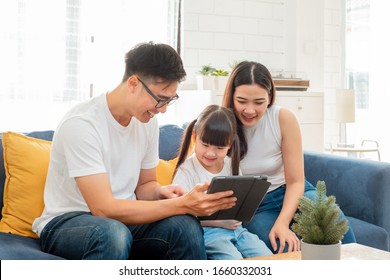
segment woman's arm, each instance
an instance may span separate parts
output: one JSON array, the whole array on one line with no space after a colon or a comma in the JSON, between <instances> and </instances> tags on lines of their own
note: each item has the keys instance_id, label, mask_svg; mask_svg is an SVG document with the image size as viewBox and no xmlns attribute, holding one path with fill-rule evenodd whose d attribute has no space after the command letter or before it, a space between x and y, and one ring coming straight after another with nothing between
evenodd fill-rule
<instances>
[{"instance_id":1,"label":"woman's arm","mask_svg":"<svg viewBox=\"0 0 390 280\"><path fill-rule=\"evenodd\" d=\"M299 197L303 195L304 191L304 168L302 142L300 128L299 124L294 114L286 109L280 108L279 119L282 137L282 153L286 185L286 191L283 203L282 209L270 233L270 241L275 251L276 249L276 238L278 238L280 242L280 247L278 252L283 252L286 243L287 243L290 251L296 251L300 250L300 243L295 233L290 230L289 226L297 209Z\"/></svg>"}]
</instances>

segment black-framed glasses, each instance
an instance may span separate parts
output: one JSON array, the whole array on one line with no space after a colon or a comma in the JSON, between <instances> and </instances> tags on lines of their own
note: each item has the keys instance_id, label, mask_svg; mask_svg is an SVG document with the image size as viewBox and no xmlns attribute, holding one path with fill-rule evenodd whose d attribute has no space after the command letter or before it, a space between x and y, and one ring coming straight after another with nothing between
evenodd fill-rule
<instances>
[{"instance_id":1,"label":"black-framed glasses","mask_svg":"<svg viewBox=\"0 0 390 280\"><path fill-rule=\"evenodd\" d=\"M139 77L138 79L144 87L147 92L151 97L157 101L157 103L155 106L156 109L161 108L166 105L170 105L176 101L179 97L177 94L174 96L170 98L166 99L162 99L157 97L148 87Z\"/></svg>"}]
</instances>

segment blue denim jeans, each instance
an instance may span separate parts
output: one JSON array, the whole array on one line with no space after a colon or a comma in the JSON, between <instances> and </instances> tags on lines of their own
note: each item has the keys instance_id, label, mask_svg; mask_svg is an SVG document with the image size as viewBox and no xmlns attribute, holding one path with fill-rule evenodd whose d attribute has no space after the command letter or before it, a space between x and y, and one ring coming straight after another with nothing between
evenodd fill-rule
<instances>
[{"instance_id":1,"label":"blue denim jeans","mask_svg":"<svg viewBox=\"0 0 390 280\"><path fill-rule=\"evenodd\" d=\"M128 226L116 220L94 216L87 212L70 212L57 217L48 223L43 230L40 237L41 246L43 251L68 259L120 260L133 259L164 259L168 260L181 259L206 259L206 255L202 228L195 217L188 215L179 215L168 218L149 224L133 226Z\"/></svg>"},{"instance_id":2,"label":"blue denim jeans","mask_svg":"<svg viewBox=\"0 0 390 280\"><path fill-rule=\"evenodd\" d=\"M271 255L272 253L265 244L265 243L258 238L257 235L251 233L241 226L234 230L217 227L204 227L204 234L207 257L208 259L217 260L236 260L250 257Z\"/></svg>"},{"instance_id":3,"label":"blue denim jeans","mask_svg":"<svg viewBox=\"0 0 390 280\"><path fill-rule=\"evenodd\" d=\"M251 221L243 225L250 232L257 234L260 239L264 241L267 246L272 250L271 244L269 240L269 233L275 222L281 210L283 203L285 192L286 187L284 185L268 193L267 194L258 208L255 215ZM304 196L308 197L311 199L315 199L316 195L316 188L310 183L307 180L305 183L305 189ZM344 236L342 243L355 243L356 239L354 233L349 225L349 230ZM345 217L345 215L341 211L340 218ZM286 252L288 249L287 243L284 251ZM278 245L279 247L279 240L277 240Z\"/></svg>"}]
</instances>

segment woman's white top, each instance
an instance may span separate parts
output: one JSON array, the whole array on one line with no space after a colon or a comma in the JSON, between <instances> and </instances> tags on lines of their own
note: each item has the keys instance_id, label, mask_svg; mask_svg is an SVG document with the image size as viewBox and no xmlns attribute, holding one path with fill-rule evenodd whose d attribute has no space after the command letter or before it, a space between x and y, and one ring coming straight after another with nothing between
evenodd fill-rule
<instances>
[{"instance_id":1,"label":"woman's white top","mask_svg":"<svg viewBox=\"0 0 390 280\"><path fill-rule=\"evenodd\" d=\"M268 108L264 116L253 127L244 127L244 131L248 144L248 151L245 157L241 160L240 167L243 175L266 175L271 185L268 192L274 190L285 183L284 168L281 147L282 139L279 118L280 107L275 105Z\"/></svg>"}]
</instances>

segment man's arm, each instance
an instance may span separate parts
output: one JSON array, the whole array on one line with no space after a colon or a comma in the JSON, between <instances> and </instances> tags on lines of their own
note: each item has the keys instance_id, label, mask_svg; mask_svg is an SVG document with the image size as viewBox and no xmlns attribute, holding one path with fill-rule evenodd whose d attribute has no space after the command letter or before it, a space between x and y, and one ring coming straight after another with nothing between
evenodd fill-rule
<instances>
[{"instance_id":1,"label":"man's arm","mask_svg":"<svg viewBox=\"0 0 390 280\"><path fill-rule=\"evenodd\" d=\"M170 199L148 201L144 200L134 200L114 199L108 178L105 173L101 173L93 175L80 177L76 178L76 182L92 214L96 216L106 217L118 220L129 225L149 223L175 215L186 214L190 214L198 216L210 215L218 210L231 208L235 203L236 199L231 197L229 198L233 193L229 191L212 194L207 194L203 193L207 190L208 185L198 185L190 192L176 198ZM143 195L146 195L147 190L152 188L145 188ZM145 183L150 187L148 184L152 184L152 181Z\"/></svg>"},{"instance_id":2,"label":"man's arm","mask_svg":"<svg viewBox=\"0 0 390 280\"><path fill-rule=\"evenodd\" d=\"M138 200L154 200L170 198L178 197L182 195L186 192L182 186L176 185L161 186L157 181L156 174L156 168L151 169L142 169L140 173L140 177L135 192Z\"/></svg>"}]
</instances>

